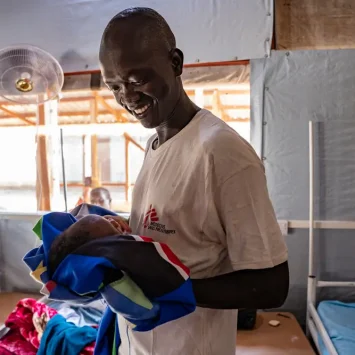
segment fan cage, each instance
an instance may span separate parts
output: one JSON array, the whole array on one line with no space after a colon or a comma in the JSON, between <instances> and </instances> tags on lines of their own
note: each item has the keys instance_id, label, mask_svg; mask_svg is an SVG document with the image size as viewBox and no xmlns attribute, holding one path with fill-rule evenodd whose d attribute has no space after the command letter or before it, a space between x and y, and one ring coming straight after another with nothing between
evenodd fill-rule
<instances>
[{"instance_id":1,"label":"fan cage","mask_svg":"<svg viewBox=\"0 0 355 355\"><path fill-rule=\"evenodd\" d=\"M56 98L62 89L64 82L64 73L58 61L49 53L37 47L30 45L17 45L0 50L0 95L8 101L25 104L42 103ZM30 80L33 87L32 91L26 92L19 91L16 84L22 79L26 79Z\"/></svg>"}]
</instances>

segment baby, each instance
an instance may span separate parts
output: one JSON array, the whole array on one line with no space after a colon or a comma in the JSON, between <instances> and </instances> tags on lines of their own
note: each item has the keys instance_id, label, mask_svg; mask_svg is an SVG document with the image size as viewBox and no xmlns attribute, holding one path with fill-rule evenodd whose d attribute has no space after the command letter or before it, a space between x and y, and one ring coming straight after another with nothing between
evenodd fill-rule
<instances>
[{"instance_id":1,"label":"baby","mask_svg":"<svg viewBox=\"0 0 355 355\"><path fill-rule=\"evenodd\" d=\"M52 299L72 303L86 304L99 299L104 299L108 305L101 321L94 353L101 354L117 353L120 342L120 332L117 328L118 316L124 317L129 325L134 331L143 332L192 313L197 307L188 270L164 243L155 242L150 238L131 234L128 226L117 216L108 216L109 211L96 206L83 205L76 208L71 214L53 212L43 216L39 223L40 231L35 232L43 239L43 244L27 253L24 260L31 270L31 275L43 284L42 292Z\"/></svg>"},{"instance_id":2,"label":"baby","mask_svg":"<svg viewBox=\"0 0 355 355\"><path fill-rule=\"evenodd\" d=\"M117 235L121 235L125 233L124 227L112 216L102 216L91 214L93 215L88 215L81 218L62 233L54 240L50 248L48 260L48 267L51 274L53 275L59 265L67 256L86 243L95 239Z\"/></svg>"}]
</instances>

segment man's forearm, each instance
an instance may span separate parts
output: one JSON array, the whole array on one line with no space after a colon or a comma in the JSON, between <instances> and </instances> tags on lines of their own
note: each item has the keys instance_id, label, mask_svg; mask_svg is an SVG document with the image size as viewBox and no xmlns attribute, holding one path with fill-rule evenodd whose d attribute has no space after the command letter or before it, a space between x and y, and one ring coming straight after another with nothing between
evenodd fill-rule
<instances>
[{"instance_id":1,"label":"man's forearm","mask_svg":"<svg viewBox=\"0 0 355 355\"><path fill-rule=\"evenodd\" d=\"M287 261L273 268L258 270L242 270L206 279L193 279L192 283L198 307L221 309L235 309L246 308L261 309L276 308L282 306L288 294L289 282L289 273Z\"/></svg>"}]
</instances>

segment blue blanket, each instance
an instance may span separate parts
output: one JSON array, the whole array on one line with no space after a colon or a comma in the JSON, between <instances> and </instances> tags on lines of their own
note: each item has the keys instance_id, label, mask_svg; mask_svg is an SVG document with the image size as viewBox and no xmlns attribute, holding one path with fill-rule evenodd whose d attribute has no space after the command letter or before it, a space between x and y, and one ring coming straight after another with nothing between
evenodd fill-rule
<instances>
[{"instance_id":1,"label":"blue blanket","mask_svg":"<svg viewBox=\"0 0 355 355\"><path fill-rule=\"evenodd\" d=\"M60 315L55 315L47 324L41 340L37 355L53 355L62 354L79 355L85 347L95 341L97 333L97 330L88 326L78 327L71 323L66 321L64 317Z\"/></svg>"},{"instance_id":2,"label":"blue blanket","mask_svg":"<svg viewBox=\"0 0 355 355\"><path fill-rule=\"evenodd\" d=\"M43 245L28 252L24 257L24 261L31 270L31 276L43 284L42 293L47 294L50 299L82 304L88 303L98 299L103 298L109 306L106 310L100 325L96 342L95 355L117 354L120 343L117 318L118 314L124 317L135 331L148 331L160 325L187 315L195 310L196 305L188 270L165 244L155 242L149 238L132 235L119 235L96 239L84 244L64 259L50 279L47 269L47 263L49 250L54 239L65 230L77 221L76 215L84 213L102 215L113 215L113 213L102 208L89 205L83 205L78 207L70 213L50 213L42 217L33 230L43 240Z\"/></svg>"},{"instance_id":3,"label":"blue blanket","mask_svg":"<svg viewBox=\"0 0 355 355\"><path fill-rule=\"evenodd\" d=\"M318 307L318 313L339 355L355 355L355 303L345 303L337 301L321 301ZM320 336L319 337L319 343L322 355L329 355L329 354Z\"/></svg>"}]
</instances>

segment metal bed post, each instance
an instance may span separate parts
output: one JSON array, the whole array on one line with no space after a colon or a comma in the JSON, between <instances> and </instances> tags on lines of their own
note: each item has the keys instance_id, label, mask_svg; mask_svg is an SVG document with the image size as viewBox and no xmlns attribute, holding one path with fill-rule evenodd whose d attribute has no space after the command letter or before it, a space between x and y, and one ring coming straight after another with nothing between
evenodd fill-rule
<instances>
[{"instance_id":1,"label":"metal bed post","mask_svg":"<svg viewBox=\"0 0 355 355\"><path fill-rule=\"evenodd\" d=\"M314 242L314 146L313 123L311 120L309 123L309 268L308 273L307 296L307 308L306 329L307 335L312 337L320 353L319 341L317 337L321 337L330 355L338 355L338 354L317 312L316 307L317 280L315 275L314 258L315 253Z\"/></svg>"},{"instance_id":2,"label":"metal bed post","mask_svg":"<svg viewBox=\"0 0 355 355\"><path fill-rule=\"evenodd\" d=\"M309 261L308 270L307 301L307 305L311 304L315 307L316 295L316 279L314 269L314 157L313 134L313 122L310 121L309 124ZM309 332L308 321L310 317L308 306L307 309L307 319L306 326L307 336L311 335Z\"/></svg>"}]
</instances>

